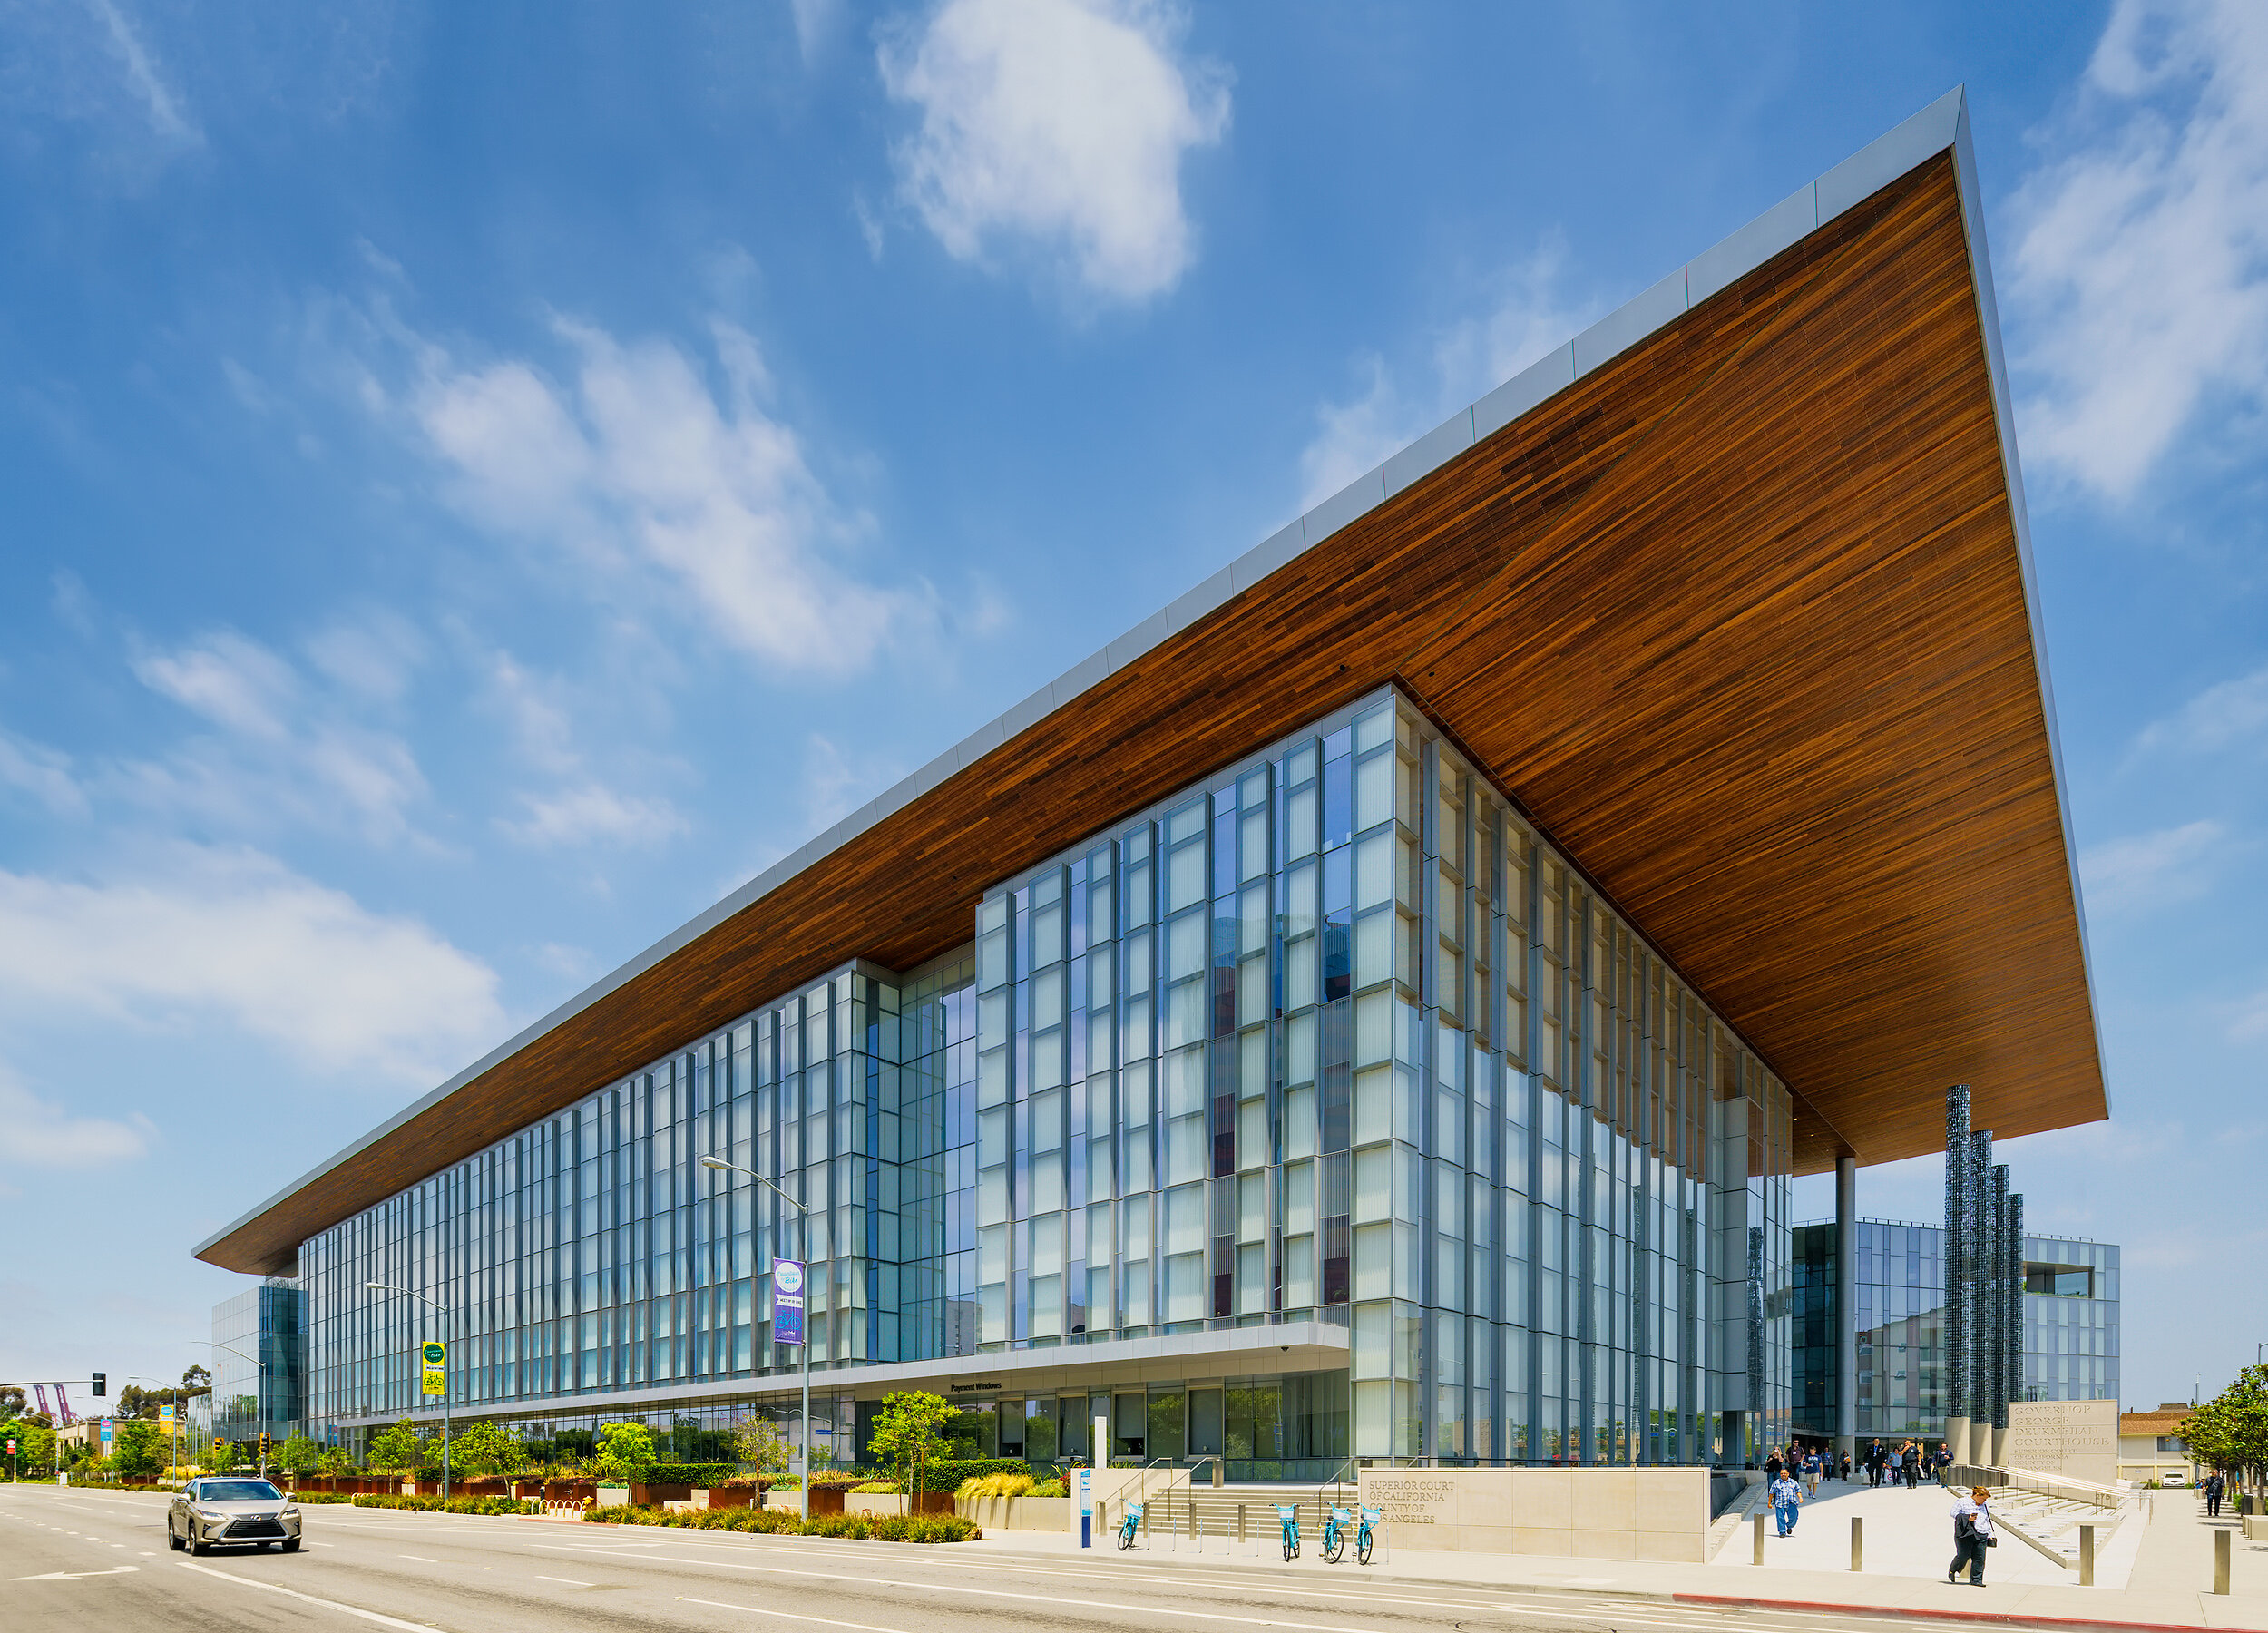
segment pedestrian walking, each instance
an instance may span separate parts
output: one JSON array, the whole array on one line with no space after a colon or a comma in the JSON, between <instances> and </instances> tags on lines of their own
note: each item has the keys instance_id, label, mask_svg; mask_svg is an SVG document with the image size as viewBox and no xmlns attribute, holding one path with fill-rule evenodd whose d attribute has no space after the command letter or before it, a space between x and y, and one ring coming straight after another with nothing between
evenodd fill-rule
<instances>
[{"instance_id":1,"label":"pedestrian walking","mask_svg":"<svg viewBox=\"0 0 2268 1633\"><path fill-rule=\"evenodd\" d=\"M1935 1475L1941 1486L1947 1484L1950 1478L1948 1472L1952 1462L1952 1453L1950 1447L1941 1443L1933 1459L1933 1467Z\"/></svg>"},{"instance_id":2,"label":"pedestrian walking","mask_svg":"<svg viewBox=\"0 0 2268 1633\"><path fill-rule=\"evenodd\" d=\"M2216 1471L2210 1474L2204 1483L2203 1490L2206 1500L2208 1518L2215 1518L2219 1516L2226 1487L2224 1478Z\"/></svg>"},{"instance_id":3,"label":"pedestrian walking","mask_svg":"<svg viewBox=\"0 0 2268 1633\"><path fill-rule=\"evenodd\" d=\"M1918 1443L1910 1440L1905 1443L1903 1465L1906 1487L1910 1490L1918 1490L1919 1480L1921 1465L1921 1452Z\"/></svg>"},{"instance_id":4,"label":"pedestrian walking","mask_svg":"<svg viewBox=\"0 0 2268 1633\"><path fill-rule=\"evenodd\" d=\"M1778 1529L1778 1535L1783 1538L1789 1536L1796 1525L1799 1507L1803 1498L1801 1488L1794 1478L1783 1472L1773 1482L1769 1493Z\"/></svg>"},{"instance_id":5,"label":"pedestrian walking","mask_svg":"<svg viewBox=\"0 0 2268 1633\"><path fill-rule=\"evenodd\" d=\"M1900 1481L1902 1477L1902 1467L1903 1452L1902 1448L1892 1448L1887 1455L1887 1469L1891 1483L1894 1488Z\"/></svg>"},{"instance_id":6,"label":"pedestrian walking","mask_svg":"<svg viewBox=\"0 0 2268 1633\"><path fill-rule=\"evenodd\" d=\"M1880 1440L1876 1438L1868 1447L1866 1456L1870 1487L1880 1488L1888 1455Z\"/></svg>"},{"instance_id":7,"label":"pedestrian walking","mask_svg":"<svg viewBox=\"0 0 2268 1633\"><path fill-rule=\"evenodd\" d=\"M1970 1586L1984 1586L1986 1550L1998 1544L1989 1510L1989 1491L1977 1485L1951 1509L1954 1524L1955 1554L1946 1575L1949 1583L1957 1581L1964 1561L1970 1566Z\"/></svg>"},{"instance_id":8,"label":"pedestrian walking","mask_svg":"<svg viewBox=\"0 0 2268 1633\"><path fill-rule=\"evenodd\" d=\"M1785 1470L1785 1464L1779 1448L1775 1445L1768 1449L1765 1466L1768 1482L1776 1482Z\"/></svg>"},{"instance_id":9,"label":"pedestrian walking","mask_svg":"<svg viewBox=\"0 0 2268 1633\"><path fill-rule=\"evenodd\" d=\"M1807 1497L1816 1497L1823 1472L1823 1462L1819 1452L1814 1449L1805 1454L1803 1465L1805 1490Z\"/></svg>"}]
</instances>

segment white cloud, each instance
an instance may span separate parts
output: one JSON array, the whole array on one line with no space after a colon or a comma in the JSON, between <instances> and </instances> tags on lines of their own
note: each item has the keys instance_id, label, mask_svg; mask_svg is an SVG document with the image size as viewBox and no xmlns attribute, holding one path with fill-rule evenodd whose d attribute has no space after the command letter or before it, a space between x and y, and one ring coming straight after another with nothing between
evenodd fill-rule
<instances>
[{"instance_id":1,"label":"white cloud","mask_svg":"<svg viewBox=\"0 0 2268 1633\"><path fill-rule=\"evenodd\" d=\"M165 83L152 54L114 0L85 0L89 9L103 27L107 44L123 71L127 85L143 107L153 132L170 141L191 143L202 142L201 134L189 120L179 95Z\"/></svg>"},{"instance_id":2,"label":"white cloud","mask_svg":"<svg viewBox=\"0 0 2268 1633\"><path fill-rule=\"evenodd\" d=\"M2113 501L2130 496L2177 437L2214 400L2259 406L2268 394L2268 10L2253 0L2119 0L2090 63L2076 104L2048 141L2056 156L2028 177L2010 206L2018 229L2008 286L2023 339L2017 359L2029 388L2023 407L2025 452L2037 463Z\"/></svg>"},{"instance_id":3,"label":"white cloud","mask_svg":"<svg viewBox=\"0 0 2268 1633\"><path fill-rule=\"evenodd\" d=\"M2241 1002L2228 1030L2231 1040L2242 1043L2268 1042L2268 989L2264 989Z\"/></svg>"},{"instance_id":4,"label":"white cloud","mask_svg":"<svg viewBox=\"0 0 2268 1633\"><path fill-rule=\"evenodd\" d=\"M935 614L926 588L892 589L860 581L842 562L871 524L835 502L811 467L797 433L758 406L767 386L755 341L728 325L716 327L718 361L728 388L721 403L684 353L662 340L626 346L588 325L559 324L577 359L572 381L556 386L524 360L463 369L431 350L410 406L427 442L453 472L449 497L475 520L571 549L582 570L601 572L606 594L660 572L659 597L668 609L707 621L732 644L781 668L838 675L863 668L893 636L929 626Z\"/></svg>"},{"instance_id":5,"label":"white cloud","mask_svg":"<svg viewBox=\"0 0 2268 1633\"><path fill-rule=\"evenodd\" d=\"M69 757L51 748L0 732L0 787L13 788L32 796L54 816L77 816L88 809L85 795L73 773Z\"/></svg>"},{"instance_id":6,"label":"white cloud","mask_svg":"<svg viewBox=\"0 0 2268 1633\"><path fill-rule=\"evenodd\" d=\"M807 836L816 836L849 815L903 775L895 761L885 757L856 757L846 753L834 740L816 732L807 738L802 779L803 814Z\"/></svg>"},{"instance_id":7,"label":"white cloud","mask_svg":"<svg viewBox=\"0 0 2268 1633\"><path fill-rule=\"evenodd\" d=\"M1184 210L1178 171L1187 152L1219 142L1230 120L1227 78L1219 67L1179 55L1184 20L1177 8L1139 0L945 0L921 28L887 36L878 54L882 79L892 97L920 108L921 128L894 150L903 192L949 253L963 260L981 260L995 234L1064 255L1086 288L1107 298L1135 303L1173 288L1193 259L1192 232Z\"/></svg>"},{"instance_id":8,"label":"white cloud","mask_svg":"<svg viewBox=\"0 0 2268 1633\"><path fill-rule=\"evenodd\" d=\"M2213 686L2188 701L2168 718L2150 724L2137 738L2137 749L2169 749L2210 753L2268 734L2268 669L2262 669L2242 677Z\"/></svg>"},{"instance_id":9,"label":"white cloud","mask_svg":"<svg viewBox=\"0 0 2268 1633\"><path fill-rule=\"evenodd\" d=\"M344 893L318 885L259 852L184 846L170 850L164 870L86 882L0 871L0 1002L51 1021L59 1014L89 1016L120 1023L186 1024L216 1018L275 1044L307 1064L335 1071L366 1071L422 1083L455 1070L508 1032L494 971L411 917L372 914Z\"/></svg>"},{"instance_id":10,"label":"white cloud","mask_svg":"<svg viewBox=\"0 0 2268 1633\"><path fill-rule=\"evenodd\" d=\"M2224 852L2227 835L2223 824L2201 820L2167 829L2114 840L2083 849L2078 858L2088 910L2110 914L2193 898L2204 893L2210 882L2212 867Z\"/></svg>"},{"instance_id":11,"label":"white cloud","mask_svg":"<svg viewBox=\"0 0 2268 1633\"><path fill-rule=\"evenodd\" d=\"M74 1115L34 1093L4 1066L0 1066L0 1160L48 1169L82 1169L137 1159L146 1152L153 1126L138 1113L126 1121Z\"/></svg>"},{"instance_id":12,"label":"white cloud","mask_svg":"<svg viewBox=\"0 0 2268 1633\"><path fill-rule=\"evenodd\" d=\"M1348 401L1323 405L1318 410L1318 432L1301 455L1302 510L1325 499L1441 423L1450 413L1480 397L1579 332L1597 315L1596 302L1567 298L1559 290L1567 255L1562 239L1553 232L1497 279L1485 312L1447 327L1435 336L1423 385L1405 387L1374 354L1360 364L1369 381L1364 392Z\"/></svg>"},{"instance_id":13,"label":"white cloud","mask_svg":"<svg viewBox=\"0 0 2268 1633\"><path fill-rule=\"evenodd\" d=\"M148 687L220 728L219 734L190 738L163 759L122 762L112 777L129 797L170 810L186 809L240 831L269 831L286 823L356 830L376 842L388 842L408 832L408 810L428 792L425 780L406 741L358 718L366 705L407 684L404 638L384 623L376 635L336 628L313 643L316 661L345 685L327 691L279 653L232 631L212 632L176 649L145 650L133 659L134 672Z\"/></svg>"},{"instance_id":14,"label":"white cloud","mask_svg":"<svg viewBox=\"0 0 2268 1633\"><path fill-rule=\"evenodd\" d=\"M521 843L541 847L572 846L600 841L635 846L652 846L686 830L686 824L672 804L665 798L628 797L594 781L548 795L522 797L529 814L524 821L498 823L503 831Z\"/></svg>"}]
</instances>

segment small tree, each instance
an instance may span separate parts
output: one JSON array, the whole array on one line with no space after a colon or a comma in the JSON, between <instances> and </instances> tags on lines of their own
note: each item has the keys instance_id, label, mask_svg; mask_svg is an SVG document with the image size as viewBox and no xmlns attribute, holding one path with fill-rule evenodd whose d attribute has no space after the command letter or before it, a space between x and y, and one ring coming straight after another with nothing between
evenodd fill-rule
<instances>
[{"instance_id":1,"label":"small tree","mask_svg":"<svg viewBox=\"0 0 2268 1633\"><path fill-rule=\"evenodd\" d=\"M760 1415L750 1415L735 1423L732 1433L733 1444L739 1461L767 1473L783 1472L789 1464L789 1447L769 1418Z\"/></svg>"},{"instance_id":2,"label":"small tree","mask_svg":"<svg viewBox=\"0 0 2268 1633\"><path fill-rule=\"evenodd\" d=\"M457 1434L452 1447L452 1465L469 1475L492 1475L509 1472L522 1466L525 1460L522 1444L501 1425L486 1422L475 1423Z\"/></svg>"},{"instance_id":3,"label":"small tree","mask_svg":"<svg viewBox=\"0 0 2268 1633\"><path fill-rule=\"evenodd\" d=\"M427 1455L427 1445L406 1417L379 1433L370 1442L367 1465L373 1469L394 1471L414 1471L423 1466Z\"/></svg>"},{"instance_id":4,"label":"small tree","mask_svg":"<svg viewBox=\"0 0 2268 1633\"><path fill-rule=\"evenodd\" d=\"M355 1465L353 1459L344 1447L335 1445L322 1449L317 1459L317 1468L324 1474L335 1476L346 1474L354 1471Z\"/></svg>"},{"instance_id":5,"label":"small tree","mask_svg":"<svg viewBox=\"0 0 2268 1633\"><path fill-rule=\"evenodd\" d=\"M903 1391L885 1396L868 1445L875 1457L902 1467L911 1512L915 1506L911 1494L915 1491L914 1472L922 1462L934 1459L945 1442L945 1429L958 1415L956 1407L942 1397L925 1391Z\"/></svg>"},{"instance_id":6,"label":"small tree","mask_svg":"<svg viewBox=\"0 0 2268 1633\"><path fill-rule=\"evenodd\" d=\"M137 1419L117 1424L111 1463L121 1479L139 1483L154 1480L164 1467L164 1442L155 1423Z\"/></svg>"},{"instance_id":7,"label":"small tree","mask_svg":"<svg viewBox=\"0 0 2268 1633\"><path fill-rule=\"evenodd\" d=\"M303 1434L296 1434L284 1441L275 1452L273 1462L277 1467L295 1474L304 1475L314 1472L319 1462L320 1449L312 1439Z\"/></svg>"},{"instance_id":8,"label":"small tree","mask_svg":"<svg viewBox=\"0 0 2268 1633\"><path fill-rule=\"evenodd\" d=\"M651 1432L642 1423L628 1422L603 1425L596 1462L597 1472L603 1476L625 1481L633 1481L656 1461Z\"/></svg>"}]
</instances>

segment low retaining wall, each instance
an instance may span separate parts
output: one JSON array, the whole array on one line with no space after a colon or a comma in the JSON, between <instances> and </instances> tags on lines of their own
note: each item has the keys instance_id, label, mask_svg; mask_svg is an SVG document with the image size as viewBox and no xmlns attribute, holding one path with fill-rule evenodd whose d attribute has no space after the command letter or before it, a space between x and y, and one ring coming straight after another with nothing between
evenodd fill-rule
<instances>
[{"instance_id":1,"label":"low retaining wall","mask_svg":"<svg viewBox=\"0 0 2268 1633\"><path fill-rule=\"evenodd\" d=\"M1067 1531L1076 1529L1079 1519L1076 1498L979 1497L954 1500L953 1511L987 1529L1045 1531Z\"/></svg>"},{"instance_id":2,"label":"low retaining wall","mask_svg":"<svg viewBox=\"0 0 2268 1633\"><path fill-rule=\"evenodd\" d=\"M1380 1508L1390 1540L1411 1549L1608 1559L1643 1559L1704 1563L1711 1516L1710 1470L1696 1468L1471 1469L1363 1469L1359 1476L1360 1502Z\"/></svg>"}]
</instances>

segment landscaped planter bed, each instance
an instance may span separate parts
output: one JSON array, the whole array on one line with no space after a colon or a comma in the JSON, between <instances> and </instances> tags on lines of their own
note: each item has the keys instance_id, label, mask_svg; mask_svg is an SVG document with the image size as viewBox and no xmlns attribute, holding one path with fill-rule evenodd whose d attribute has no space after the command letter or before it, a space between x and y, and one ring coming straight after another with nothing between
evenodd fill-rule
<instances>
[{"instance_id":1,"label":"landscaped planter bed","mask_svg":"<svg viewBox=\"0 0 2268 1633\"><path fill-rule=\"evenodd\" d=\"M920 1516L837 1514L802 1521L792 1512L771 1508L668 1511L658 1509L621 1506L590 1510L583 1517L589 1522L673 1527L769 1534L804 1535L886 1541L934 1543L980 1540L982 1529L958 1515Z\"/></svg>"}]
</instances>

